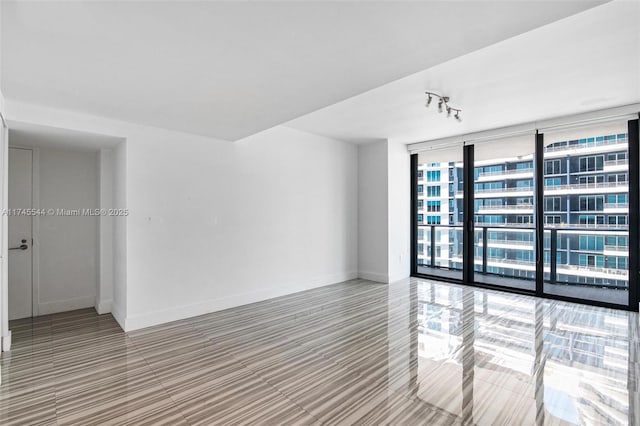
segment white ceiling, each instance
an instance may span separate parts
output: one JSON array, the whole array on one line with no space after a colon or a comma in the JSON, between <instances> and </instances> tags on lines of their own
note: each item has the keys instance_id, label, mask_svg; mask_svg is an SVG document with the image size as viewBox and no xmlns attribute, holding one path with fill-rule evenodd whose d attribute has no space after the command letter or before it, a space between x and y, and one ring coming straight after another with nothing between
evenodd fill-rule
<instances>
[{"instance_id":1,"label":"white ceiling","mask_svg":"<svg viewBox=\"0 0 640 426\"><path fill-rule=\"evenodd\" d=\"M304 2L56 2L2 2L2 90L6 98L221 138L236 140L508 38L603 3L599 1L542 1ZM429 87L451 91L454 101L468 102L461 96L467 84L443 79L430 81ZM400 101L394 99L385 109L394 110ZM339 122L322 131L333 133ZM308 122L300 127L315 127Z\"/></svg>"},{"instance_id":2,"label":"white ceiling","mask_svg":"<svg viewBox=\"0 0 640 426\"><path fill-rule=\"evenodd\" d=\"M294 120L285 125L302 130L358 143L384 139L391 139L406 143L459 135L483 130L640 102L640 1L617 1L606 4L447 62ZM438 112L434 101L429 109L425 108L425 90L435 91L451 97L450 105L463 109L461 123Z\"/></svg>"},{"instance_id":3,"label":"white ceiling","mask_svg":"<svg viewBox=\"0 0 640 426\"><path fill-rule=\"evenodd\" d=\"M9 138L11 146L32 147L71 150L96 151L105 148L112 148L124 140L123 139L114 137L51 127L11 121L9 123Z\"/></svg>"}]
</instances>

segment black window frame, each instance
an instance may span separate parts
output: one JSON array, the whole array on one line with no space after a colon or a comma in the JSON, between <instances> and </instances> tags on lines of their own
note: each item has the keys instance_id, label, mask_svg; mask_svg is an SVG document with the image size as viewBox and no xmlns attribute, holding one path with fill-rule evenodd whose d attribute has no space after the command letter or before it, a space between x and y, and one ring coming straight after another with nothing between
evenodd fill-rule
<instances>
[{"instance_id":1,"label":"black window frame","mask_svg":"<svg viewBox=\"0 0 640 426\"><path fill-rule=\"evenodd\" d=\"M638 117L627 121L628 164L629 202L629 212L627 217L629 253L628 264L629 271L628 286L628 303L623 305L594 300L556 295L544 292L544 244L545 218L550 211L545 211L544 179L547 174L544 156L544 134L536 132L535 139L534 168L535 189L534 198L534 218L536 241L536 283L535 290L526 290L500 286L478 282L474 280L474 196L474 145L468 144L463 147L463 245L462 280L417 272L417 236L418 232L417 209L418 154L411 154L411 247L411 276L458 283L474 287L494 289L507 292L525 294L551 299L632 311L639 311L640 301L640 237L640 113ZM603 154L601 160L604 165L605 158Z\"/></svg>"}]
</instances>

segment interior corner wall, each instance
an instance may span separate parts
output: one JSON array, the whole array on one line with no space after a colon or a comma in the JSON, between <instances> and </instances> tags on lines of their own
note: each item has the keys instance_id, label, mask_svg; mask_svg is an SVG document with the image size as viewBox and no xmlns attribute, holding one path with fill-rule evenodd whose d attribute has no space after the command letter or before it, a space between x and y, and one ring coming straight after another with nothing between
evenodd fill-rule
<instances>
[{"instance_id":1,"label":"interior corner wall","mask_svg":"<svg viewBox=\"0 0 640 426\"><path fill-rule=\"evenodd\" d=\"M127 301L127 225L128 215L119 215L111 218L112 233L111 244L112 254L111 252L112 268L111 275L113 280L112 289L112 301L110 309L113 316L123 329L126 329ZM112 201L114 210L127 210L127 172L126 141L122 141L109 154L113 171L112 176Z\"/></svg>"},{"instance_id":2,"label":"interior corner wall","mask_svg":"<svg viewBox=\"0 0 640 426\"><path fill-rule=\"evenodd\" d=\"M276 127L235 143L221 142L206 138L168 132L146 139L130 138L127 142L127 200L131 214L127 224L127 329L134 329L258 301L355 278L357 274L357 167L356 146L284 127Z\"/></svg>"},{"instance_id":3,"label":"interior corner wall","mask_svg":"<svg viewBox=\"0 0 640 426\"><path fill-rule=\"evenodd\" d=\"M99 217L99 257L98 286L96 294L95 307L98 314L103 314L111 312L113 301L113 296L114 266L113 257L114 253L113 240L114 217L107 214L101 214ZM107 211L114 208L114 179L115 155L113 149L102 148L99 152L99 206L102 211Z\"/></svg>"},{"instance_id":4,"label":"interior corner wall","mask_svg":"<svg viewBox=\"0 0 640 426\"><path fill-rule=\"evenodd\" d=\"M113 295L112 314L126 331L207 313L356 278L358 273L358 149L354 144L279 126L234 143L216 139L39 106L10 101L7 105L10 120L123 138L123 142L114 148L114 208L127 208L129 216L113 218Z\"/></svg>"},{"instance_id":5,"label":"interior corner wall","mask_svg":"<svg viewBox=\"0 0 640 426\"><path fill-rule=\"evenodd\" d=\"M127 199L131 215L127 223L127 329L134 329L280 296L357 277L357 158L355 145L283 127L277 127L234 143L216 141L211 139L168 132L146 139L129 138L127 142Z\"/></svg>"},{"instance_id":6,"label":"interior corner wall","mask_svg":"<svg viewBox=\"0 0 640 426\"><path fill-rule=\"evenodd\" d=\"M389 282L388 239L388 160L387 140L373 143L358 146L358 269L360 278L381 282Z\"/></svg>"},{"instance_id":7,"label":"interior corner wall","mask_svg":"<svg viewBox=\"0 0 640 426\"><path fill-rule=\"evenodd\" d=\"M374 143L361 145L358 150L358 240L359 252L358 261L360 278L386 283L394 282L409 277L410 273L410 157L405 145L389 141L382 141Z\"/></svg>"}]
</instances>

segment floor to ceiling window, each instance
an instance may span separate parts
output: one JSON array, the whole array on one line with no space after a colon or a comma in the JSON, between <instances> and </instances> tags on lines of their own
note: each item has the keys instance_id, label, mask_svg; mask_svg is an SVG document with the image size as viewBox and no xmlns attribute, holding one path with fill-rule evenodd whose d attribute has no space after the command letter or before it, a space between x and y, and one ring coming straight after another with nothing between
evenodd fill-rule
<instances>
[{"instance_id":1,"label":"floor to ceiling window","mask_svg":"<svg viewBox=\"0 0 640 426\"><path fill-rule=\"evenodd\" d=\"M543 296L638 310L638 250L629 249L639 244L638 145L638 119L627 118L616 121L599 122L588 125L558 127L492 139L470 140L452 147L421 151L413 158L414 230L414 275L443 277L477 285L485 285L527 292Z\"/></svg>"},{"instance_id":2,"label":"floor to ceiling window","mask_svg":"<svg viewBox=\"0 0 640 426\"><path fill-rule=\"evenodd\" d=\"M474 281L521 289L535 290L535 256L534 191L534 133L527 135L497 139L474 143Z\"/></svg>"},{"instance_id":3,"label":"floor to ceiling window","mask_svg":"<svg viewBox=\"0 0 640 426\"><path fill-rule=\"evenodd\" d=\"M437 149L418 155L417 174L417 268L420 273L431 273L442 277L458 279L462 279L462 201L463 187L462 164L463 157L461 146L450 149Z\"/></svg>"},{"instance_id":4,"label":"floor to ceiling window","mask_svg":"<svg viewBox=\"0 0 640 426\"><path fill-rule=\"evenodd\" d=\"M544 133L544 290L547 293L624 305L628 304L629 260L629 144L626 120L614 123Z\"/></svg>"}]
</instances>

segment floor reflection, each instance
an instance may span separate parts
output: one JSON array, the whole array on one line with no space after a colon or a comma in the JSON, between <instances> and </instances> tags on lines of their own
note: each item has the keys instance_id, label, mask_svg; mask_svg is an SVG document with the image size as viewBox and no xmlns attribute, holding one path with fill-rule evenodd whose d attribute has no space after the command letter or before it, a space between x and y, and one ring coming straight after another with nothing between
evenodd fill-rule
<instances>
[{"instance_id":1,"label":"floor reflection","mask_svg":"<svg viewBox=\"0 0 640 426\"><path fill-rule=\"evenodd\" d=\"M629 424L640 425L638 394L638 314L488 291L418 279L386 285L358 279L124 334L112 317L85 310L11 322L13 349L0 355L0 425L49 424L215 424L438 425L506 425Z\"/></svg>"},{"instance_id":2,"label":"floor reflection","mask_svg":"<svg viewBox=\"0 0 640 426\"><path fill-rule=\"evenodd\" d=\"M638 386L639 372L638 347L638 314L626 312L483 290L417 279L412 281L409 289L412 315L410 333L416 343L412 345L411 380L404 384L407 395L457 416L465 424L640 424Z\"/></svg>"}]
</instances>

